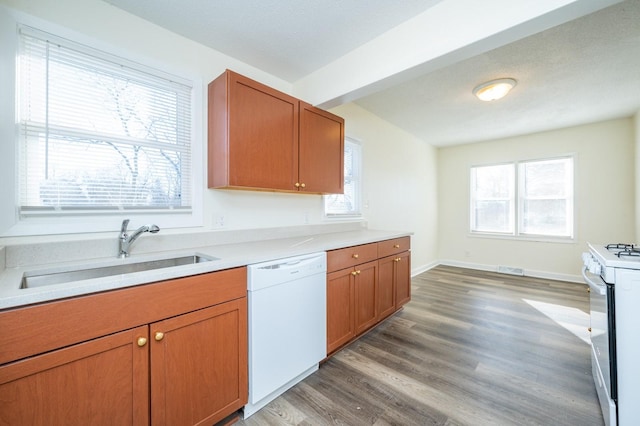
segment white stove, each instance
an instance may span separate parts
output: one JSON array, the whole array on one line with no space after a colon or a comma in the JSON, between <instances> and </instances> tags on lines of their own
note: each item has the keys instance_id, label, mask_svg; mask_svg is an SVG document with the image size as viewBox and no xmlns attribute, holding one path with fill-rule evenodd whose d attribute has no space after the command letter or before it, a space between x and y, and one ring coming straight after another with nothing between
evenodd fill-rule
<instances>
[{"instance_id":1,"label":"white stove","mask_svg":"<svg viewBox=\"0 0 640 426\"><path fill-rule=\"evenodd\" d=\"M609 426L619 425L623 426L640 424L640 248L630 244L615 244L603 245L589 244L589 253L583 253L583 276L590 288L590 306L592 357L592 369L605 424Z\"/></svg>"}]
</instances>

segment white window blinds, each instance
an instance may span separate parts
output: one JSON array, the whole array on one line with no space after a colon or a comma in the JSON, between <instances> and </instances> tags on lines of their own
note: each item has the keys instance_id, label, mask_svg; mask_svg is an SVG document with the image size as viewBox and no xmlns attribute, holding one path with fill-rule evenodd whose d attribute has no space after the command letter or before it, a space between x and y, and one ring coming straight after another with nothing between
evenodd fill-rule
<instances>
[{"instance_id":1,"label":"white window blinds","mask_svg":"<svg viewBox=\"0 0 640 426\"><path fill-rule=\"evenodd\" d=\"M19 108L19 206L21 215L46 214L73 214L145 210L173 210L184 212L191 208L191 85L163 73L61 38L22 25L19 30L18 88Z\"/></svg>"}]
</instances>

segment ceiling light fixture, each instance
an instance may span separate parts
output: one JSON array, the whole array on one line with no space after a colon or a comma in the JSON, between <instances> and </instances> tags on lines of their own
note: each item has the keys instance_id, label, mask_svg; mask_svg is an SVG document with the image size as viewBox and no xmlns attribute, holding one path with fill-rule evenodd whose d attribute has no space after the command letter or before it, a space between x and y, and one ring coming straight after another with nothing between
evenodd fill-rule
<instances>
[{"instance_id":1,"label":"ceiling light fixture","mask_svg":"<svg viewBox=\"0 0 640 426\"><path fill-rule=\"evenodd\" d=\"M500 99L507 95L512 88L515 87L517 83L515 79L509 78L502 78L489 81L476 86L473 90L473 94L479 99L483 101L491 101Z\"/></svg>"}]
</instances>

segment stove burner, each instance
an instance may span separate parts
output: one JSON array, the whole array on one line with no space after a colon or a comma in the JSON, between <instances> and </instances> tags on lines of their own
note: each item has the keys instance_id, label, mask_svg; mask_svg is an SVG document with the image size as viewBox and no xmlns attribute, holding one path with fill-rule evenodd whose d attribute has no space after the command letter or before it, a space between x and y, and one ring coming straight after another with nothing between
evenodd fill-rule
<instances>
[{"instance_id":1,"label":"stove burner","mask_svg":"<svg viewBox=\"0 0 640 426\"><path fill-rule=\"evenodd\" d=\"M619 243L615 244L609 244L604 247L609 250L613 249L632 250L635 248L634 244Z\"/></svg>"},{"instance_id":2,"label":"stove burner","mask_svg":"<svg viewBox=\"0 0 640 426\"><path fill-rule=\"evenodd\" d=\"M626 256L640 256L640 249L636 248L630 248L625 250L624 250L617 253L618 258L619 257Z\"/></svg>"}]
</instances>

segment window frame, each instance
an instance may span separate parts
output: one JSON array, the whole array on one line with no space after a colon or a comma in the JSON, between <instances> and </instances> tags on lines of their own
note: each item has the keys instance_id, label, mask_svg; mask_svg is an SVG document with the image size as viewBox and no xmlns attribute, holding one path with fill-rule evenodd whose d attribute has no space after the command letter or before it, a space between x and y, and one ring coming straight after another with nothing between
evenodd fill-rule
<instances>
[{"instance_id":1,"label":"window frame","mask_svg":"<svg viewBox=\"0 0 640 426\"><path fill-rule=\"evenodd\" d=\"M136 223L155 222L162 228L176 228L203 226L204 167L203 116L203 86L201 78L184 69L177 69L166 63L160 63L137 53L108 45L63 27L8 9L1 11L7 15L14 26L11 38L0 41L0 54L12 58L10 78L12 82L14 93L0 101L0 108L12 111L16 125L8 132L2 132L2 137L11 138L14 142L9 150L13 155L0 159L0 166L8 160L13 162L11 175L6 172L1 175L12 188L2 192L13 194L8 198L14 198L13 206L3 210L0 220L0 237L27 236L115 231L119 229L120 224L124 218L129 218ZM191 167L190 174L187 178L191 189L191 209L187 211L164 209L157 210L149 209L117 209L105 211L88 209L73 215L63 216L48 214L21 215L19 204L19 174L18 165L20 146L18 127L18 98L20 79L17 66L20 40L19 31L20 26L30 27L92 50L97 50L111 58L118 58L126 65L134 64L142 70L153 70L156 75L173 77L179 81L187 82L192 88L189 103L191 110L191 119L187 127L190 135Z\"/></svg>"},{"instance_id":2,"label":"window frame","mask_svg":"<svg viewBox=\"0 0 640 426\"><path fill-rule=\"evenodd\" d=\"M348 179L352 179L355 183L354 190L354 209L349 211L333 212L328 211L329 200L333 197L344 197L344 194L328 194L323 196L323 207L325 218L330 219L341 219L362 218L362 187L363 165L363 145L361 141L350 137L345 137L345 150L349 146L356 147L357 156L355 158L353 169L355 169L354 177L348 176L346 172L344 175L344 187L346 188Z\"/></svg>"},{"instance_id":3,"label":"window frame","mask_svg":"<svg viewBox=\"0 0 640 426\"><path fill-rule=\"evenodd\" d=\"M513 221L515 217L516 201L515 185L516 179L515 170L512 163L499 163L497 164L493 164L478 166L471 166L470 171L470 230L474 233L491 234L506 235L514 233L512 232L488 231L486 230L482 231L474 230L473 227L475 217L474 212L478 201L506 201L508 204L508 229L514 229L514 225ZM476 193L473 191L477 178L476 169L487 167L498 167L501 166L511 166L509 175L510 183L509 193L507 197L478 197Z\"/></svg>"},{"instance_id":4,"label":"window frame","mask_svg":"<svg viewBox=\"0 0 640 426\"><path fill-rule=\"evenodd\" d=\"M527 159L498 163L476 164L469 167L469 198L468 220L470 236L491 238L559 242L574 242L576 238L576 198L576 155L572 153L550 157ZM555 161L558 160L570 160L571 168L570 175L571 179L570 186L570 194L567 199L570 211L567 217L569 235L557 235L523 232L523 228L524 180L522 169L523 165L529 163ZM473 189L473 172L475 168L495 166L508 165L512 167L514 177L512 190L511 227L509 232L495 232L474 230L474 207L475 195Z\"/></svg>"}]
</instances>

